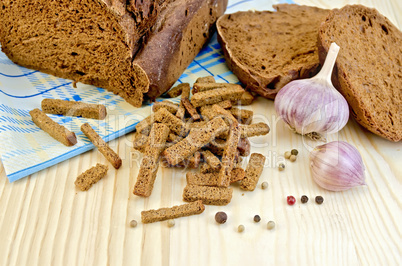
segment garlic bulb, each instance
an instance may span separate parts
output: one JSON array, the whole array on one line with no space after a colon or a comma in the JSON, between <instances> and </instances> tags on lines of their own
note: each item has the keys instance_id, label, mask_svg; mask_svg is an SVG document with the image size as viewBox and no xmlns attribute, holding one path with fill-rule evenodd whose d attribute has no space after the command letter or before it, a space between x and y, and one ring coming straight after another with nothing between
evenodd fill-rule
<instances>
[{"instance_id":1,"label":"garlic bulb","mask_svg":"<svg viewBox=\"0 0 402 266\"><path fill-rule=\"evenodd\" d=\"M349 118L349 110L347 102L343 96L333 87L331 80L331 74L339 50L339 46L332 42L324 64L321 70L317 75L310 79L294 80L283 87L276 96L275 101L275 108L278 115L289 125L291 129L302 135L307 135L314 139L321 139L323 134L334 133L342 129L346 124Z\"/></svg>"},{"instance_id":2,"label":"garlic bulb","mask_svg":"<svg viewBox=\"0 0 402 266\"><path fill-rule=\"evenodd\" d=\"M315 182L320 186L325 189L333 191L342 191L360 185L365 185L364 165L360 154L357 149L348 143L343 141L334 141L332 142L318 146L310 153L310 166L312 175Z\"/></svg>"}]
</instances>

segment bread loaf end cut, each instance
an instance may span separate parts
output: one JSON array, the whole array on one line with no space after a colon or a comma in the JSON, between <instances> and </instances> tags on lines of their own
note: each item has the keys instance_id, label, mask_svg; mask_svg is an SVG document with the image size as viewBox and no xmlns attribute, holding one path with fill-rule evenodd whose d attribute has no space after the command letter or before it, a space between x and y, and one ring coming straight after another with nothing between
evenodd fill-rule
<instances>
[{"instance_id":1,"label":"bread loaf end cut","mask_svg":"<svg viewBox=\"0 0 402 266\"><path fill-rule=\"evenodd\" d=\"M133 62L141 67L147 74L149 81L149 89L147 96L152 100L169 90L200 51L205 44L215 31L215 22L225 11L229 0L171 0L161 12L157 19L155 26L153 27L145 44L136 56Z\"/></svg>"},{"instance_id":2,"label":"bread loaf end cut","mask_svg":"<svg viewBox=\"0 0 402 266\"><path fill-rule=\"evenodd\" d=\"M140 106L142 102L142 95L148 91L149 81L145 72L139 67L132 64L132 57L140 46L141 33L150 27L148 18L137 23L126 9L125 2L104 0L102 1L80 0L62 1L29 0L23 1L2 1L0 12L0 39L2 50L12 61L20 65L60 77L101 87L109 90L121 96L134 106ZM156 16L156 12L149 15Z\"/></svg>"},{"instance_id":3,"label":"bread loaf end cut","mask_svg":"<svg viewBox=\"0 0 402 266\"><path fill-rule=\"evenodd\" d=\"M402 140L402 32L375 9L359 5L349 5L339 9L333 10L320 28L318 42L320 58L323 62L332 42L336 43L341 47L336 61L332 77L333 84L343 95L350 105L351 113L359 124L370 131L386 139L396 142Z\"/></svg>"}]
</instances>

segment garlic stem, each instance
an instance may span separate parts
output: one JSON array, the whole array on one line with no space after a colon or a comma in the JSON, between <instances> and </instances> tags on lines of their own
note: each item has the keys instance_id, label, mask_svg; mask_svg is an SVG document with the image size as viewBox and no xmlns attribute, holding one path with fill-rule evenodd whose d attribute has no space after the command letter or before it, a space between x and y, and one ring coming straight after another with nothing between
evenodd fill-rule
<instances>
[{"instance_id":1,"label":"garlic stem","mask_svg":"<svg viewBox=\"0 0 402 266\"><path fill-rule=\"evenodd\" d=\"M337 56L339 52L340 48L334 41L332 44L331 42L330 48L328 52L323 66L319 73L314 77L311 79L321 79L325 80L330 84L332 84L331 79L332 72Z\"/></svg>"}]
</instances>

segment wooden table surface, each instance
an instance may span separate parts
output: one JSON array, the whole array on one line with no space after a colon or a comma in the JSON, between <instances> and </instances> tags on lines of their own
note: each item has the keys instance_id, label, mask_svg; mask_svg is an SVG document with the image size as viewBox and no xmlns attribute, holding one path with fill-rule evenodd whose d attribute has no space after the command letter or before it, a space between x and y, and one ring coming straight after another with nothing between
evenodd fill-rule
<instances>
[{"instance_id":1,"label":"wooden table surface","mask_svg":"<svg viewBox=\"0 0 402 266\"><path fill-rule=\"evenodd\" d=\"M259 98L249 108L255 112L255 122L264 121L270 124L271 131L268 135L251 139L253 152L261 152L267 156L267 162L255 192L245 192L235 185L232 202L226 206L207 206L205 212L200 215L177 219L174 227L168 229L167 222L141 224L140 211L182 204L182 192L185 185L185 171L160 168L152 195L145 199L131 194L138 173L140 156L131 149L132 133L109 143L123 158L123 167L116 172L112 167L107 176L86 192L79 192L74 185L75 178L82 172L98 162L108 164L96 149L10 184L1 165L0 172L0 265L401 265L402 241L401 189L402 171L402 143L393 143L378 137L364 130L352 119L340 133L328 137L328 141L340 139L353 144L361 153L366 169L366 185L343 192L330 192L322 189L313 182L308 165L308 155L313 143L299 135L293 134L276 116L273 101ZM374 1L357 1L376 8L390 19L397 27L402 28L402 9L400 0ZM297 3L329 8L343 6L350 1L297 0ZM295 163L284 160L283 153L293 148L299 149L300 155ZM216 211L226 211L229 220L221 226L216 223L214 218ZM295 196L298 202L293 206L288 206L285 198L289 195ZM275 221L277 227L270 231L265 228L269 220ZM324 196L324 203L318 206L314 201L316 195ZM276 165L280 162L286 162L286 171L279 172ZM311 199L307 204L300 204L300 197L305 194ZM130 228L129 223L133 218L139 222L137 228ZM255 214L261 215L261 223L252 222ZM263 181L270 183L268 189L262 190L260 186ZM244 233L238 233L237 228L242 223L245 227Z\"/></svg>"}]
</instances>

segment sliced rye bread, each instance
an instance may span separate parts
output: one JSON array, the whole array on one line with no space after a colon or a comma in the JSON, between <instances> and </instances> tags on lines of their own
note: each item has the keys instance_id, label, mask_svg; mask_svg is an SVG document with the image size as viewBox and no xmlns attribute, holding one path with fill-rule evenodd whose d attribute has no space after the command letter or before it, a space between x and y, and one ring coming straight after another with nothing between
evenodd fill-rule
<instances>
[{"instance_id":1,"label":"sliced rye bread","mask_svg":"<svg viewBox=\"0 0 402 266\"><path fill-rule=\"evenodd\" d=\"M266 98L273 99L281 88L292 80L313 77L318 71L320 66L318 57L317 40L318 30L321 22L325 20L330 10L292 4L281 4L272 6L278 11L249 11L223 15L217 22L218 39L223 49L227 65L239 79L248 88Z\"/></svg>"},{"instance_id":2,"label":"sliced rye bread","mask_svg":"<svg viewBox=\"0 0 402 266\"><path fill-rule=\"evenodd\" d=\"M26 0L22 1L3 1L0 10L0 40L2 50L14 63L60 77L104 88L123 97L126 101L135 106L142 106L143 94L148 93L154 98L169 89L196 55L195 51L199 51L209 37L209 32L215 21L226 10L227 0L151 0L147 1L75 0L66 1ZM149 62L153 62L158 58L156 66L151 67ZM143 60L133 61L136 56Z\"/></svg>"},{"instance_id":3,"label":"sliced rye bread","mask_svg":"<svg viewBox=\"0 0 402 266\"><path fill-rule=\"evenodd\" d=\"M321 62L323 62L332 42L338 43L340 50L335 65L332 78L335 87L341 92L348 102L351 108L351 113L359 124L370 131L386 139L396 142L402 140L402 32L375 9L357 5L351 5L338 9L334 9L320 27L318 43Z\"/></svg>"}]
</instances>

